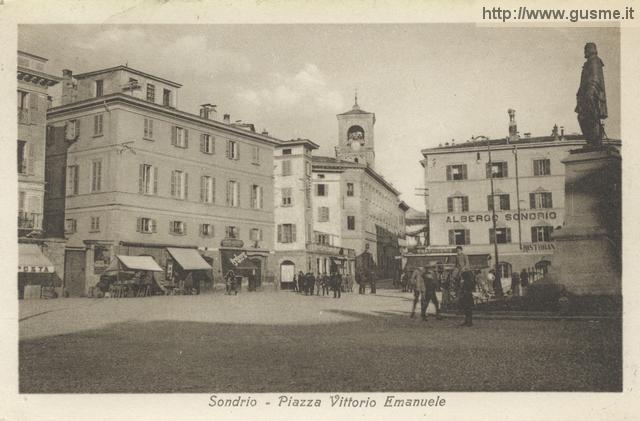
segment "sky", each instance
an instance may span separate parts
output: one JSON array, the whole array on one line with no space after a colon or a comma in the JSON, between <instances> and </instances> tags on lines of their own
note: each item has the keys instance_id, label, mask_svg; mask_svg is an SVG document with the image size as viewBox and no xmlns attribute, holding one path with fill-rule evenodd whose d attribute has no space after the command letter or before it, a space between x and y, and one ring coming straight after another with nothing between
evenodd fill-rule
<instances>
[{"instance_id":1,"label":"sky","mask_svg":"<svg viewBox=\"0 0 640 421\"><path fill-rule=\"evenodd\" d=\"M259 131L263 129L279 139L308 138L321 145L317 154L333 156L338 136L336 115L352 108L356 88L360 107L376 114L375 137L376 169L402 193L401 198L416 209L424 209L423 199L416 195L416 189L424 186L420 150L450 141L463 142L474 136L505 137L508 131L508 108L515 108L519 132L536 136L549 135L554 124L565 127L565 133L580 132L575 113L575 95L579 85L584 43L595 42L603 62L609 117L604 123L609 138L620 139L620 30L604 27L530 28L483 27L470 24L360 24L336 25L302 24L252 25L19 25L17 48L49 59L46 71L59 76L64 67L79 73L123 64L182 84L178 100L178 109L198 114L199 104L208 103L218 104L218 115L231 114L231 119L254 123ZM54 102L60 93L53 89Z\"/></svg>"}]
</instances>

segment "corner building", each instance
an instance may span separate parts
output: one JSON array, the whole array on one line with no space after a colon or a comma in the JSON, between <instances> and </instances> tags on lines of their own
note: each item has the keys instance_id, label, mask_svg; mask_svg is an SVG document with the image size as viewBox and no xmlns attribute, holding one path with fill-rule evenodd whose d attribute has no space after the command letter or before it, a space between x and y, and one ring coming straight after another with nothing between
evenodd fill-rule
<instances>
[{"instance_id":1,"label":"corner building","mask_svg":"<svg viewBox=\"0 0 640 421\"><path fill-rule=\"evenodd\" d=\"M228 115L221 121L217 121L215 106L206 103L197 115L177 110L180 84L124 66L75 75L67 69L63 73L62 105L49 109L48 116L49 131L46 175L50 187L46 197L45 228L49 234L67 237L65 286L69 294L78 296L87 294L115 255L150 255L165 270L160 280L188 272L184 256L207 263L211 269L199 272L201 288L212 287L212 281L221 282L223 274L230 268L242 276L256 270L260 283L274 282L267 263L274 239L273 214L273 192L273 150L278 140L232 124ZM172 254L171 249L187 250Z\"/></svg>"},{"instance_id":2,"label":"corner building","mask_svg":"<svg viewBox=\"0 0 640 421\"><path fill-rule=\"evenodd\" d=\"M555 247L550 234L563 227L565 215L565 171L562 160L569 155L569 151L584 146L586 142L581 135L558 135L556 128L551 136L521 138L513 135L509 138L474 141L442 146L422 150L425 184L429 192L427 203L430 242L432 246L451 246L462 245L468 253L487 253L494 257L494 240L498 243L499 268L503 279L511 277L512 272L526 269L537 277L547 273ZM494 234L492 219L495 206L496 229ZM621 141L609 140L609 144L619 146ZM491 195L491 176L494 184L494 199ZM488 157L488 146L491 151L491 164Z\"/></svg>"}]
</instances>

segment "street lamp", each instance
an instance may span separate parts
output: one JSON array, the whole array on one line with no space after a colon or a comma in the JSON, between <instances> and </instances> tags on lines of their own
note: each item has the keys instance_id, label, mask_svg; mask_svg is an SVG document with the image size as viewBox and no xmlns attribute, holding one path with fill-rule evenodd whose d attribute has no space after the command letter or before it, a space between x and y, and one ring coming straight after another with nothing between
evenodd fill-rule
<instances>
[{"instance_id":1,"label":"street lamp","mask_svg":"<svg viewBox=\"0 0 640 421\"><path fill-rule=\"evenodd\" d=\"M496 283L494 287L497 296L502 296L503 292L501 282L499 267L499 259L497 237L497 230L496 221L497 219L495 211L495 198L493 176L493 171L491 154L490 139L485 136L479 136L474 139L484 139L487 143L488 161L491 198L492 221L493 231L494 255L495 260L494 265L496 279Z\"/></svg>"}]
</instances>

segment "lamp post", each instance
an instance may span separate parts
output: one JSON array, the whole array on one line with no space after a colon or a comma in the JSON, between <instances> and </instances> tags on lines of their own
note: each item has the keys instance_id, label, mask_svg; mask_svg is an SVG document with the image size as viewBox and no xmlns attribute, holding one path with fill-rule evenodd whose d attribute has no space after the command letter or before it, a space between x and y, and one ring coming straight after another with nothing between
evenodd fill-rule
<instances>
[{"instance_id":1,"label":"lamp post","mask_svg":"<svg viewBox=\"0 0 640 421\"><path fill-rule=\"evenodd\" d=\"M519 249L522 250L522 236L521 232L520 205L519 184L518 161L518 152L517 145L514 145L513 152L515 156L515 169L516 191L517 208L518 216L518 231Z\"/></svg>"},{"instance_id":2,"label":"lamp post","mask_svg":"<svg viewBox=\"0 0 640 421\"><path fill-rule=\"evenodd\" d=\"M493 176L492 160L491 155L490 139L485 136L479 136L474 139L480 138L486 140L487 144L488 160L489 169L488 173L490 182L491 202L493 234L494 254L494 265L496 280L494 288L497 296L502 296L503 294L501 283L499 267L499 259L497 239L496 222L497 219L495 211L495 198Z\"/></svg>"}]
</instances>

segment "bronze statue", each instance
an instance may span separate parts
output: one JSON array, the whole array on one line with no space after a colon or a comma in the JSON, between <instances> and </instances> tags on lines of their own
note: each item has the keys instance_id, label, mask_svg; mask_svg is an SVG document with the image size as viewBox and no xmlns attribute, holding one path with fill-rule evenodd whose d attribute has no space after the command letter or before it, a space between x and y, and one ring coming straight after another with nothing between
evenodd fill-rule
<instances>
[{"instance_id":1,"label":"bronze statue","mask_svg":"<svg viewBox=\"0 0 640 421\"><path fill-rule=\"evenodd\" d=\"M586 59L582 69L580 86L577 93L577 105L575 109L581 130L589 145L593 146L597 146L601 145L604 134L604 127L601 121L607 118L606 94L602 67L604 67L602 60L598 57L595 43L587 43L584 48L584 55Z\"/></svg>"}]
</instances>

